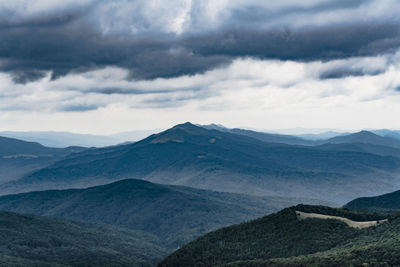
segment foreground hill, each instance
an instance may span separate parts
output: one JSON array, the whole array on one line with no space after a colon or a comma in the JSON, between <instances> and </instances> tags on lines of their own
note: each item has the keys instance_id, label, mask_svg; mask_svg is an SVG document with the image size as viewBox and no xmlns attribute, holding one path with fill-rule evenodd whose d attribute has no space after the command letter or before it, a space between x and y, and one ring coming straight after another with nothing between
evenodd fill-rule
<instances>
[{"instance_id":1,"label":"foreground hill","mask_svg":"<svg viewBox=\"0 0 400 267\"><path fill-rule=\"evenodd\" d=\"M280 195L292 197L302 197L306 195L311 198L320 199L343 204L360 195L370 195L386 193L399 184L397 177L400 170L400 159L394 157L351 151L339 151L264 142L247 136L213 130L209 130L186 123L132 144L98 149L90 149L81 153L74 154L65 159L8 184L0 185L0 193L5 194L36 190L63 188L77 188L107 183L126 178L136 178L164 184L184 185L198 188L256 195Z\"/></svg>"},{"instance_id":2,"label":"foreground hill","mask_svg":"<svg viewBox=\"0 0 400 267\"><path fill-rule=\"evenodd\" d=\"M0 210L4 210L56 217L60 217L94 223L103 223L125 228L144 231L159 236L167 248L172 249L190 241L195 237L223 226L241 222L274 212L282 208L298 203L305 202L305 200L282 198L263 198L227 193L222 193L177 186L160 185L140 180L131 179L81 190L58 190L34 192L0 197Z\"/></svg>"},{"instance_id":3,"label":"foreground hill","mask_svg":"<svg viewBox=\"0 0 400 267\"><path fill-rule=\"evenodd\" d=\"M262 218L245 223L220 229L205 235L188 244L172 254L159 264L159 266L276 266L284 265L293 266L307 266L311 265L320 266L328 265L339 266L348 265L352 263L357 266L366 263L386 263L390 265L396 265L400 263L400 258L398 254L400 247L397 237L400 233L400 218L391 218L389 221L378 223L368 228L360 229L348 225L343 220L364 221L383 219L384 216L376 214L372 215L352 212L340 209L335 209L319 206L309 206L299 205ZM300 218L297 211L301 211L307 214L322 214L313 218ZM340 217L345 219L326 219L324 215Z\"/></svg>"},{"instance_id":4,"label":"foreground hill","mask_svg":"<svg viewBox=\"0 0 400 267\"><path fill-rule=\"evenodd\" d=\"M85 149L80 147L54 148L46 147L38 143L33 142L29 142L11 138L3 137L0 136L0 183L2 183L19 178L33 171L47 166L71 153L83 151Z\"/></svg>"},{"instance_id":5,"label":"foreground hill","mask_svg":"<svg viewBox=\"0 0 400 267\"><path fill-rule=\"evenodd\" d=\"M367 211L386 212L393 212L400 211L400 190L394 192L378 196L372 197L366 197L358 198L347 203L344 207L353 210Z\"/></svg>"},{"instance_id":6,"label":"foreground hill","mask_svg":"<svg viewBox=\"0 0 400 267\"><path fill-rule=\"evenodd\" d=\"M125 230L120 230L103 226L97 226L57 219L5 212L0 212L0 266L7 266L128 266L153 266L166 253L164 249L157 245L158 239L146 234Z\"/></svg>"}]
</instances>

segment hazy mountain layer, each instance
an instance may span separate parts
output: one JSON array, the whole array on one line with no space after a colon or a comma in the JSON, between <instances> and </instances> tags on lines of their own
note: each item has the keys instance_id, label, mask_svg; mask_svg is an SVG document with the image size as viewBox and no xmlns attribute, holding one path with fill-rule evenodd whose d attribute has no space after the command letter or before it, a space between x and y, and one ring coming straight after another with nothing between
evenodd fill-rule
<instances>
[{"instance_id":1,"label":"hazy mountain layer","mask_svg":"<svg viewBox=\"0 0 400 267\"><path fill-rule=\"evenodd\" d=\"M395 186L400 186L400 158L355 151L346 151L313 147L292 146L283 144L267 143L251 137L213 130L209 130L187 123L172 128L159 134L153 135L135 144L98 149L92 149L76 154L14 182L0 186L0 192L4 194L44 189L81 187L105 183L115 180L127 178L143 179L159 183L181 185L214 190L260 195L270 195L322 199L338 203L344 203L361 195L374 195L388 192Z\"/></svg>"},{"instance_id":2,"label":"hazy mountain layer","mask_svg":"<svg viewBox=\"0 0 400 267\"><path fill-rule=\"evenodd\" d=\"M112 184L79 190L58 190L34 192L0 197L0 210L4 210L56 217L61 217L95 223L103 223L126 228L148 232L159 236L163 241L163 245L170 249L177 247L208 231L224 226L249 220L297 203L316 203L316 201L284 198L263 198L227 193L222 193L177 186L160 185L138 180L123 180Z\"/></svg>"},{"instance_id":3,"label":"hazy mountain layer","mask_svg":"<svg viewBox=\"0 0 400 267\"><path fill-rule=\"evenodd\" d=\"M84 149L80 147L68 147L63 149L46 147L38 143L32 142L28 142L12 138L0 137L0 183L2 183L17 179L31 172L47 166L63 158L67 155L71 153L83 151Z\"/></svg>"}]
</instances>

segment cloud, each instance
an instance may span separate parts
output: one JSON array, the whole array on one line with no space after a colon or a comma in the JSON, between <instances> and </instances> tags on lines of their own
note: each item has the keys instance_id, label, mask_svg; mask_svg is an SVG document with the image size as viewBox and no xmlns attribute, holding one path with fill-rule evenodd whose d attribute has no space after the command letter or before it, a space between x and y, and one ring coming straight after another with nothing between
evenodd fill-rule
<instances>
[{"instance_id":1,"label":"cloud","mask_svg":"<svg viewBox=\"0 0 400 267\"><path fill-rule=\"evenodd\" d=\"M338 99L347 98L353 101L371 101L393 95L400 84L400 59L399 52L393 57L388 55L376 57L357 57L339 60L302 62L287 60L258 60L251 58L243 58L235 60L229 65L194 75L185 75L173 78L159 78L152 80L128 80L129 70L117 67L109 67L78 73L68 74L55 80L51 79L51 72L41 79L22 84L14 84L10 75L3 74L0 87L0 94L3 99L0 106L0 110L40 110L48 112L64 112L91 111L113 105L120 105L134 109L158 108L163 109L182 107L196 103L201 110L205 105L209 110L213 105L216 109L225 106L250 108L254 105L269 107L277 107L285 103L290 106L308 103L314 105L319 101L334 104Z\"/></svg>"},{"instance_id":2,"label":"cloud","mask_svg":"<svg viewBox=\"0 0 400 267\"><path fill-rule=\"evenodd\" d=\"M306 127L350 127L354 125L400 125L390 117L398 111L400 76L400 25L398 18L400 2L393 0L286 0L276 1L240 0L235 1L219 0L194 1L190 0L153 1L137 0L83 0L50 1L6 0L0 3L0 125L10 125L17 129L45 127L68 130L76 126L77 131L89 131L133 130L128 125L147 125L151 128L165 127L184 121L193 121L201 123L219 122L228 126L285 127L301 126ZM108 129L100 129L104 122Z\"/></svg>"},{"instance_id":3,"label":"cloud","mask_svg":"<svg viewBox=\"0 0 400 267\"><path fill-rule=\"evenodd\" d=\"M258 1L128 1L124 0L102 1L88 0L83 2L71 0L60 3L42 0L33 5L26 1L6 1L0 5L0 14L4 15L0 21L0 59L6 62L0 65L0 71L12 73L15 82L24 83L42 78L45 72L51 71L53 80L69 73L76 73L113 66L129 70L130 74L126 79L148 79L178 77L184 75L192 75L228 65L237 58L246 57L265 59L308 61L379 55L396 51L400 45L400 30L397 15L400 10L400 4L395 1L330 1L326 0L312 1L285 1L262 3ZM352 75L360 75L359 72L352 70Z\"/></svg>"},{"instance_id":4,"label":"cloud","mask_svg":"<svg viewBox=\"0 0 400 267\"><path fill-rule=\"evenodd\" d=\"M73 112L80 112L85 111L96 110L101 106L95 105L71 105L67 106L63 106L60 110L60 111Z\"/></svg>"},{"instance_id":5,"label":"cloud","mask_svg":"<svg viewBox=\"0 0 400 267\"><path fill-rule=\"evenodd\" d=\"M139 125L143 128L154 126L167 127L186 120L204 123L217 122L236 127L245 125L262 128L284 128L297 126L308 127L335 127L339 128L370 127L400 127L398 123L389 118L398 111L397 104L400 99L398 88L400 84L400 57L398 53L393 56L359 57L338 60L301 62L288 60L259 60L251 58L242 58L234 60L231 64L195 75L188 75L172 78L159 78L151 80L128 80L129 70L117 67L110 67L82 72L70 73L55 80L51 80L51 73L46 73L46 77L24 84L15 84L9 74L0 73L0 122L16 130L23 128L47 130L74 130L80 132L108 132L129 130ZM334 79L323 79L319 78L328 71L345 68L363 70L366 75L338 77ZM379 74L366 74L379 69ZM14 118L13 122L6 118ZM371 119L365 121L365 116Z\"/></svg>"}]
</instances>

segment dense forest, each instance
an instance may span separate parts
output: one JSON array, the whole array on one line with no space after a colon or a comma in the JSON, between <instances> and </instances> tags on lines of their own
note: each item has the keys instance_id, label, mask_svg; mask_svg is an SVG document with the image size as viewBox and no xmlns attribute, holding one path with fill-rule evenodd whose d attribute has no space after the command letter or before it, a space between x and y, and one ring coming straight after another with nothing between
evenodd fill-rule
<instances>
[{"instance_id":1,"label":"dense forest","mask_svg":"<svg viewBox=\"0 0 400 267\"><path fill-rule=\"evenodd\" d=\"M363 229L358 229L350 227L341 221L333 219L312 219L298 220L295 211L299 211L345 217L357 221L367 221L383 219L385 215L354 212L344 209L335 209L326 207L298 205L265 217L245 223L221 229L208 234L188 244L165 259L159 266L217 266L221 265L244 266L297 265L338 265L354 263L356 265L366 263L386 262L391 265L400 263L400 258L396 252L400 251L400 244L397 240L400 236L400 218L393 216L388 221L372 227Z\"/></svg>"}]
</instances>

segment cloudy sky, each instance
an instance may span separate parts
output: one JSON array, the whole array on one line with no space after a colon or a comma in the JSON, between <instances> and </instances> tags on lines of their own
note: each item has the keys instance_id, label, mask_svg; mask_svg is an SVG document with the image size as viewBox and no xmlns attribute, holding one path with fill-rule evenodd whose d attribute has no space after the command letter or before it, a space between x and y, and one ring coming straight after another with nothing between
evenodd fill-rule
<instances>
[{"instance_id":1,"label":"cloudy sky","mask_svg":"<svg viewBox=\"0 0 400 267\"><path fill-rule=\"evenodd\" d=\"M0 130L49 130L104 134L139 129L165 128L186 121L205 124L215 122L231 127L250 127L264 129L293 128L297 127L351 129L374 128L400 128L400 2L396 0L299 0L264 1L248 0L111 0L107 1L97 0L0 0Z\"/></svg>"}]
</instances>

